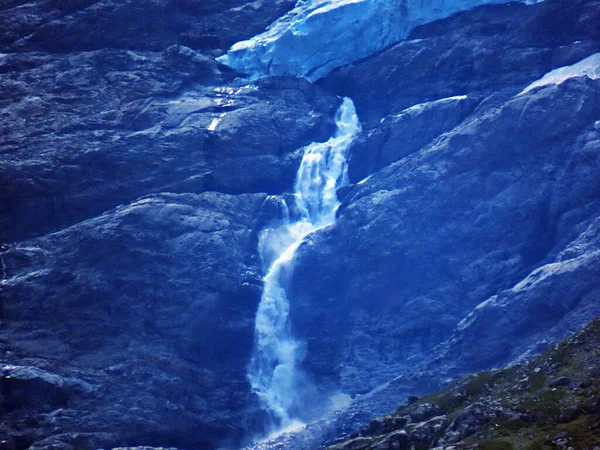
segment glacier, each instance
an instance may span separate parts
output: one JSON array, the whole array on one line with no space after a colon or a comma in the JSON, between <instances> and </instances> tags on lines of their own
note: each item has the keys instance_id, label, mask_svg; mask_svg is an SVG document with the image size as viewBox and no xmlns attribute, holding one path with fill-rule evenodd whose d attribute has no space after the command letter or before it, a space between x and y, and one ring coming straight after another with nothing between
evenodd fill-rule
<instances>
[{"instance_id":1,"label":"glacier","mask_svg":"<svg viewBox=\"0 0 600 450\"><path fill-rule=\"evenodd\" d=\"M405 38L416 26L447 17L457 12L467 10L480 5L506 3L512 0L299 0L294 9L270 25L265 32L250 39L236 43L218 61L253 78L268 76L299 76L314 81L325 76L334 69L366 57Z\"/></svg>"}]
</instances>

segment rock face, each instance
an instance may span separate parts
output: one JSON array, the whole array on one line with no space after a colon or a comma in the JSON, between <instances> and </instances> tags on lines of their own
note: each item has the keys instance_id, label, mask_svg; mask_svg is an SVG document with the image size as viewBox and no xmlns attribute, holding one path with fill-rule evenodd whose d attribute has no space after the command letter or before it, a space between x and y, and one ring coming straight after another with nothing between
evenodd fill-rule
<instances>
[{"instance_id":1,"label":"rock face","mask_svg":"<svg viewBox=\"0 0 600 450\"><path fill-rule=\"evenodd\" d=\"M598 47L598 35L586 25L598 14L597 2L551 2L533 6L515 5L486 6L416 30L411 39L361 63L338 70L324 80L322 84L345 94L356 93L359 115L368 124L355 144L350 170L355 187L342 191L344 201L336 225L315 235L300 250L293 282L292 316L298 335L307 342L307 369L320 379L324 390L363 393L399 374L411 372L422 363L432 380L507 363L573 331L600 312L598 301L597 231L599 183L598 170L600 86L594 76L576 76L522 92L558 64L576 63ZM550 38L530 24L549 22L559 8L570 15L567 25ZM503 62L482 61L483 53L502 48ZM535 41L541 44L530 50L521 47ZM512 33L489 32L502 26ZM515 65L527 57L524 67Z\"/></svg>"},{"instance_id":2,"label":"rock face","mask_svg":"<svg viewBox=\"0 0 600 450\"><path fill-rule=\"evenodd\" d=\"M290 153L315 140L326 140L334 130L333 116L339 104L337 99L305 81L296 79L265 80L252 85L223 85L232 75L221 73L214 60L185 47L170 47L162 53L136 53L131 51L101 50L66 55L10 54L3 58L2 86L5 160L1 168L2 241L10 241L63 227L150 192L190 192L210 190L232 193L269 191L276 192L291 188L295 171L295 160Z\"/></svg>"},{"instance_id":3,"label":"rock face","mask_svg":"<svg viewBox=\"0 0 600 450\"><path fill-rule=\"evenodd\" d=\"M472 348L473 357L490 365L508 361L506 352L525 345L527 337L557 324L565 315L588 303L583 296L597 287L596 241L586 249L576 240L589 240L597 225L599 184L595 175L597 159L580 156L590 151L595 154L600 136L594 124L597 119L600 84L584 77L508 99L499 107L486 108L422 150L379 171L353 191L335 226L307 244L298 264L294 284L296 325L309 344L308 358L317 373L339 375L343 391L374 387L401 369L394 364L414 365L442 341L471 309L485 300L474 316L490 311L487 322L464 345L470 346L477 335L478 345ZM450 353L459 368L466 369L465 354L452 347ZM327 277L315 277L315 267L328 267ZM501 288L510 290L498 300L487 300ZM490 328L516 342L508 347ZM592 294L589 315L600 312ZM530 298L527 314L523 314L523 296ZM554 289L557 305L552 305L547 294ZM570 244L582 252L581 256L568 251ZM326 316L327 330L319 327ZM550 108L561 113L544 114ZM507 314L498 314L501 304ZM581 269L581 278L572 275Z\"/></svg>"},{"instance_id":4,"label":"rock face","mask_svg":"<svg viewBox=\"0 0 600 450\"><path fill-rule=\"evenodd\" d=\"M260 268L248 257L256 246L254 222L265 196L261 194L233 196L208 192L203 194L163 194L146 197L61 231L11 246L2 256L7 278L3 286L1 339L4 364L3 407L7 425L25 422L28 426L19 432L6 430L21 442L30 444L64 433L63 448L95 448L123 443L153 442L203 449L226 437L241 438L249 422L261 416L251 409L250 391L245 378L245 365L251 350L254 312L260 296ZM76 430L78 441L65 435ZM230 419L237 414L237 425Z\"/></svg>"},{"instance_id":5,"label":"rock face","mask_svg":"<svg viewBox=\"0 0 600 450\"><path fill-rule=\"evenodd\" d=\"M141 0L57 0L43 1L5 0L0 5L0 44L10 52L49 51L55 53L67 53L75 51L86 51L106 48L159 51L176 44L184 45L205 51L226 48L235 42L261 32L270 23L293 7L294 0L225 0L221 1L159 0L148 2Z\"/></svg>"},{"instance_id":6,"label":"rock face","mask_svg":"<svg viewBox=\"0 0 600 450\"><path fill-rule=\"evenodd\" d=\"M363 130L350 148L349 185L337 192L342 204L335 224L309 236L298 251L288 291L293 336L305 343L303 368L317 385L315 400L356 398L348 408L330 413L300 433L279 438L270 448L315 449L338 433L349 434L382 412L390 412L405 396L428 391L450 376L519 361L570 333L600 313L600 156L600 81L598 71L600 4L597 0L549 0L531 6L520 3L485 5L414 29L407 39L389 47L417 24L481 2L447 2L435 11L392 1L299 2L288 1L204 1L164 0L40 1L0 0L0 361L0 449L86 449L167 446L185 449L238 448L264 429L266 418L245 377L253 345L254 316L261 295L263 270L257 251L257 236L280 212L270 195L291 192L303 146L330 139L342 95L354 99ZM431 401L407 418L372 423L370 435L356 436L356 447L386 433L382 447L421 440L451 424ZM291 76L249 81L216 60L226 47L255 35L282 15L277 24L240 53L243 62L274 58L266 74L294 74L316 79L339 67L316 83ZM552 371L556 389L575 388L578 378ZM456 422L457 434L484 417L475 413ZM343 49L327 48L333 36L353 36ZM394 11L373 29L362 21L388 12ZM283 35L265 47L252 47L280 29Z\"/></svg>"},{"instance_id":7,"label":"rock face","mask_svg":"<svg viewBox=\"0 0 600 450\"><path fill-rule=\"evenodd\" d=\"M221 47L251 36L292 6L290 2L155 2L103 1L99 2L1 2L2 54L0 61L0 187L0 250L1 274L0 299L2 383L0 440L5 448L109 448L126 445L171 445L183 448L212 448L218 445L236 446L243 437L261 428L264 417L245 377L253 340L254 316L261 292L261 263L256 254L258 231L271 219L265 195L290 190L298 163L297 150L314 141L326 141L335 129L334 114L342 100L302 79L282 78L249 83L234 81L236 74L213 60Z\"/></svg>"}]
</instances>

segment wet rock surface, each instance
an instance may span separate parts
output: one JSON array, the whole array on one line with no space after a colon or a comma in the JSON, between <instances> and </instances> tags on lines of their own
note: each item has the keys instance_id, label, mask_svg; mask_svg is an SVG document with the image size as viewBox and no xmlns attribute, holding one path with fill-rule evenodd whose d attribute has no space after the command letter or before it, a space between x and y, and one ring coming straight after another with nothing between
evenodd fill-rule
<instances>
[{"instance_id":1,"label":"wet rock surface","mask_svg":"<svg viewBox=\"0 0 600 450\"><path fill-rule=\"evenodd\" d=\"M185 448L212 448L218 444L235 447L246 434L261 428L264 418L244 376L253 341L254 315L261 291L261 267L256 252L258 230L271 218L261 208L266 194L290 190L299 160L297 150L310 142L327 140L335 128L334 114L342 100L300 78L245 81L213 59L232 43L262 31L266 25L293 6L293 1L159 2L113 1L7 1L0 4L0 220L2 283L0 287L1 362L4 367L1 440L7 449L108 448L126 445L169 445Z\"/></svg>"},{"instance_id":2,"label":"wet rock surface","mask_svg":"<svg viewBox=\"0 0 600 450\"><path fill-rule=\"evenodd\" d=\"M364 125L363 136L356 141L351 158L350 178L356 183L371 173L419 149L458 124L485 98L490 102L503 102L526 84L539 78L554 68L572 64L600 50L598 30L592 24L598 21L598 2L584 0L572 2L557 0L531 6L517 3L479 7L436 22L419 27L405 40L363 61L336 70L319 82L339 94L352 96ZM554 21L559 16L569 18L559 24ZM460 98L469 94L467 99Z\"/></svg>"}]
</instances>

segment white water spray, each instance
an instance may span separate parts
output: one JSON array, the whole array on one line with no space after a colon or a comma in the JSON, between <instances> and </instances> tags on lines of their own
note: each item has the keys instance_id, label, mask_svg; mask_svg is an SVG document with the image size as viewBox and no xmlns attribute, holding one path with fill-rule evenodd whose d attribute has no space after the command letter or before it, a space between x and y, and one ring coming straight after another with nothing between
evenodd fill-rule
<instances>
[{"instance_id":1,"label":"white water spray","mask_svg":"<svg viewBox=\"0 0 600 450\"><path fill-rule=\"evenodd\" d=\"M263 230L259 237L259 251L267 270L264 280L264 288L255 323L255 346L248 374L251 385L272 417L277 429L291 428L300 423L294 416L294 409L301 406L303 393L307 392L310 386L299 369L302 343L293 338L290 330L289 313L289 302L286 291L287 282L295 252L308 234L332 224L335 220L335 214L340 204L335 190L347 182L346 152L353 139L361 129L352 100L345 98L336 115L337 131L326 143L313 143L305 148L303 158L296 177L294 192L295 203L299 213L297 219L292 221L285 201L281 201L284 214L283 222L280 226Z\"/></svg>"}]
</instances>

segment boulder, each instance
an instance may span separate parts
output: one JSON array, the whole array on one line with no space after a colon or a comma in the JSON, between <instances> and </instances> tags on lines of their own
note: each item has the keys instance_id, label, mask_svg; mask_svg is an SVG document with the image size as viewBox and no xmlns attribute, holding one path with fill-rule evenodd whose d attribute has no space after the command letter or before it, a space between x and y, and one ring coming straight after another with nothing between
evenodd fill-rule
<instances>
[{"instance_id":1,"label":"boulder","mask_svg":"<svg viewBox=\"0 0 600 450\"><path fill-rule=\"evenodd\" d=\"M374 450L402 450L410 448L409 440L409 436L405 430L400 430L391 433L387 435L380 440L375 443L372 448Z\"/></svg>"}]
</instances>

